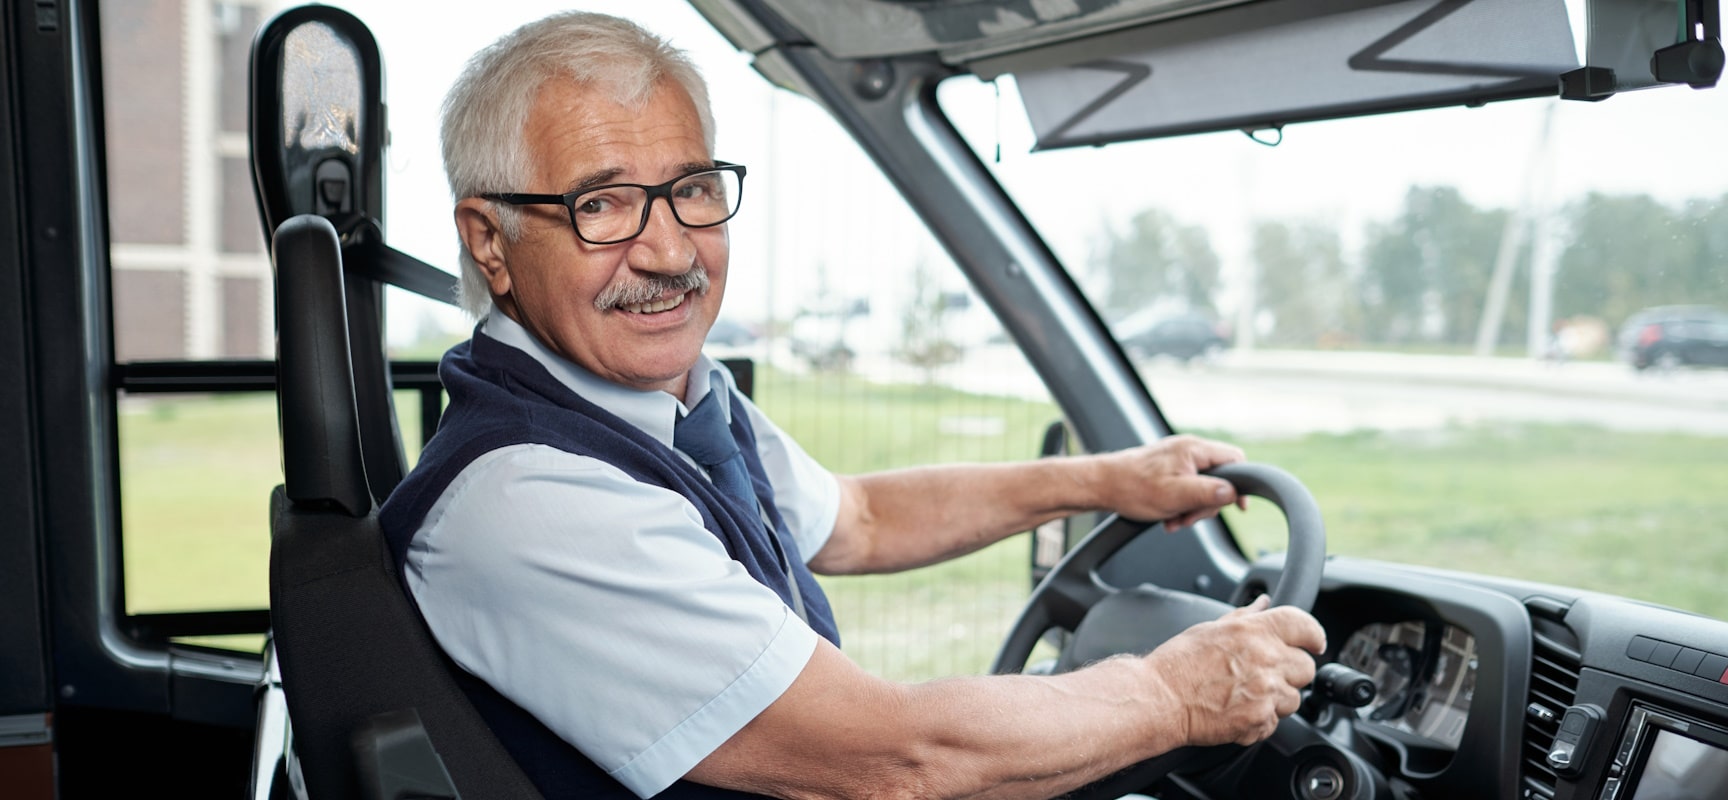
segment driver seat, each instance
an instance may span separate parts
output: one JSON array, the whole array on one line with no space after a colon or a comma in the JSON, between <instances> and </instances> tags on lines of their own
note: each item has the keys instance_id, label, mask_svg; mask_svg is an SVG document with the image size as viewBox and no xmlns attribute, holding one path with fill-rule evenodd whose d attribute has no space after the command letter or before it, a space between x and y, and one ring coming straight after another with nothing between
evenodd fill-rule
<instances>
[{"instance_id":1,"label":"driver seat","mask_svg":"<svg viewBox=\"0 0 1728 800\"><path fill-rule=\"evenodd\" d=\"M362 455L343 289L342 253L334 227L321 216L292 217L278 229L272 252L277 277L279 414L285 482L271 494L270 594L273 644L279 661L296 753L310 798L395 797L534 798L537 792L459 688L446 659L403 592L380 528Z\"/></svg>"},{"instance_id":2,"label":"driver seat","mask_svg":"<svg viewBox=\"0 0 1728 800\"><path fill-rule=\"evenodd\" d=\"M276 280L278 407L284 481L271 495L270 631L290 723L291 756L309 798L538 798L539 794L460 689L455 672L405 594L377 518L377 498L387 495L405 473L382 334L382 288L387 282L449 301L453 278L382 244L382 106L377 46L363 23L338 8L307 6L284 11L261 29L252 47L252 140L255 183ZM340 116L342 125L309 125L311 116Z\"/></svg>"}]
</instances>

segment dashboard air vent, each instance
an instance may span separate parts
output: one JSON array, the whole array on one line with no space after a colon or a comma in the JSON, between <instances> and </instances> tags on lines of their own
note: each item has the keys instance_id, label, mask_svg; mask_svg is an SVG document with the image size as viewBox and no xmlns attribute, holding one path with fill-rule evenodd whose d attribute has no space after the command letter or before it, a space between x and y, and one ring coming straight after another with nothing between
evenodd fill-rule
<instances>
[{"instance_id":1,"label":"dashboard air vent","mask_svg":"<svg viewBox=\"0 0 1728 800\"><path fill-rule=\"evenodd\" d=\"M1556 631L1560 636L1547 635L1542 629L1550 626L1538 625L1534 638L1534 648L1524 734L1522 797L1548 800L1555 796L1556 774L1546 761L1546 756L1558 732L1559 720L1567 708L1574 703L1581 665L1581 654L1567 642L1569 631Z\"/></svg>"}]
</instances>

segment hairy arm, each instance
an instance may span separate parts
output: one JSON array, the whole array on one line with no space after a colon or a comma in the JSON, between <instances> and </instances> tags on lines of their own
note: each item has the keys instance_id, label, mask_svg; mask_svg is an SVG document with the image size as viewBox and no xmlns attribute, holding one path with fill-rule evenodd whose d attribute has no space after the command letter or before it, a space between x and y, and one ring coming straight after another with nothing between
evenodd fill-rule
<instances>
[{"instance_id":1,"label":"hairy arm","mask_svg":"<svg viewBox=\"0 0 1728 800\"><path fill-rule=\"evenodd\" d=\"M841 477L841 505L832 537L809 562L813 571L826 574L882 573L912 568L962 555L1058 517L1091 510L1107 510L1146 521L1167 520L1172 529L1188 525L1239 499L1230 483L1197 472L1244 458L1234 446L1188 436L1175 436L1145 446L1112 453L1040 459L1010 464L960 464L933 466Z\"/></svg>"},{"instance_id":2,"label":"hairy arm","mask_svg":"<svg viewBox=\"0 0 1728 800\"><path fill-rule=\"evenodd\" d=\"M951 797L1046 798L1093 782L1129 765L1182 745L1256 741L1270 734L1278 718L1293 712L1299 701L1297 688L1312 679L1314 665L1306 652L1324 650L1324 634L1310 616L1288 608L1266 610L1264 602L1186 631L1149 655L1116 657L1062 676L970 676L907 686L871 677L824 641L798 678L778 700L687 775L698 782L781 797L947 798Z\"/></svg>"}]
</instances>

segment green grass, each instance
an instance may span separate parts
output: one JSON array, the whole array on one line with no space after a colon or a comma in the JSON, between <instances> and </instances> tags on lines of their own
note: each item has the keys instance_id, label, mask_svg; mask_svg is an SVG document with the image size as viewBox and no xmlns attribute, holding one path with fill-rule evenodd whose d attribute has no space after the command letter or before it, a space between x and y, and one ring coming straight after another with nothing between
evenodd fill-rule
<instances>
[{"instance_id":1,"label":"green grass","mask_svg":"<svg viewBox=\"0 0 1728 800\"><path fill-rule=\"evenodd\" d=\"M853 473L900 466L959 461L1002 461L1035 456L1046 426L1060 416L1052 404L973 395L946 388L913 384L882 386L844 375L797 376L763 369L757 375L757 399L763 410L819 461L836 472ZM845 651L867 669L884 676L910 680L984 671L1029 592L1029 542L1021 535L956 561L896 575L829 577L820 579L834 608Z\"/></svg>"},{"instance_id":2,"label":"green grass","mask_svg":"<svg viewBox=\"0 0 1728 800\"><path fill-rule=\"evenodd\" d=\"M127 400L120 416L121 498L126 604L130 613L266 607L267 603L268 496L282 478L273 396L157 397Z\"/></svg>"},{"instance_id":3,"label":"green grass","mask_svg":"<svg viewBox=\"0 0 1728 800\"><path fill-rule=\"evenodd\" d=\"M1243 442L1251 459L1279 464L1310 486L1326 515L1331 552L1586 587L1728 618L1728 592L1719 576L1728 559L1728 494L1709 488L1728 485L1723 438L1612 432L1573 425L1462 426L1410 435L1372 431ZM129 403L121 419L122 488L128 609L134 612L260 607L266 603L267 495L280 478L272 397L152 398L147 404ZM1047 404L978 396L930 386L879 386L846 376L798 376L762 369L756 392L763 409L821 461L839 473L947 461L997 461L1031 456L1056 410ZM877 674L909 680L983 671L1028 592L1028 542L1016 537L961 560L900 575L825 579L849 655ZM1228 518L1247 552L1283 549L1282 517L1262 502Z\"/></svg>"},{"instance_id":4,"label":"green grass","mask_svg":"<svg viewBox=\"0 0 1728 800\"><path fill-rule=\"evenodd\" d=\"M1279 464L1301 478L1315 495L1326 517L1330 551L1583 587L1674 606L1718 617L1728 617L1728 591L1719 576L1728 558L1728 496L1718 488L1728 485L1727 439L1684 435L1611 432L1584 426L1520 425L1456 427L1415 436L1366 431L1343 435L1316 434L1294 440L1246 443L1251 459ZM1247 552L1284 548L1283 519L1263 503L1247 514L1231 513L1227 517Z\"/></svg>"}]
</instances>

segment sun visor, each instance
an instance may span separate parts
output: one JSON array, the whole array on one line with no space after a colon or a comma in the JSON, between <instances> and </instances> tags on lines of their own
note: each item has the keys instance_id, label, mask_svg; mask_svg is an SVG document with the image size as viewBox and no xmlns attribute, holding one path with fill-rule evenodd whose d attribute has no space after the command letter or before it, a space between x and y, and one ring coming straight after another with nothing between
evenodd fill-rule
<instances>
[{"instance_id":1,"label":"sun visor","mask_svg":"<svg viewBox=\"0 0 1728 800\"><path fill-rule=\"evenodd\" d=\"M1564 0L1413 0L1405 2L1309 2L1254 3L971 64L982 77L1013 72L1036 135L1038 150L1222 130L1264 130L1290 123L1391 111L1556 94L1560 75L1580 66Z\"/></svg>"}]
</instances>

